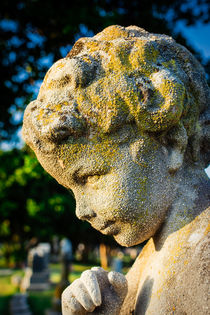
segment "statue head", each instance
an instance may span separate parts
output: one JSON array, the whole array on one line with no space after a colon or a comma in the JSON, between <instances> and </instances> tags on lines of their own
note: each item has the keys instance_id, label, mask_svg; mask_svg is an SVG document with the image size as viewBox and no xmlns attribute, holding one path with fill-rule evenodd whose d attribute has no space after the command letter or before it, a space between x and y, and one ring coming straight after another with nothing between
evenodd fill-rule
<instances>
[{"instance_id":1,"label":"statue head","mask_svg":"<svg viewBox=\"0 0 210 315\"><path fill-rule=\"evenodd\" d=\"M176 173L185 168L194 167L202 169L208 163L207 148L209 141L207 130L207 113L210 96L203 69L189 51L166 35L151 34L140 28L133 26L128 27L110 26L92 38L82 38L77 41L68 55L54 64L46 75L37 99L28 105L24 118L23 135L25 140L35 152L42 166L64 186L73 190L77 204L77 216L88 221L97 229L106 234L112 234L120 244L128 246L140 243L154 234L164 220L168 209L175 198Z\"/></svg>"}]
</instances>

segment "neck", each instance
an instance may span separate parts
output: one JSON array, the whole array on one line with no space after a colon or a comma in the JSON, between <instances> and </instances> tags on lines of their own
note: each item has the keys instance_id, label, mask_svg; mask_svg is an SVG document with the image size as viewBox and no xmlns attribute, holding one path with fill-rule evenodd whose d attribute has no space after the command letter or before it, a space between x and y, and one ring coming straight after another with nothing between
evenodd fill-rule
<instances>
[{"instance_id":1,"label":"neck","mask_svg":"<svg viewBox=\"0 0 210 315\"><path fill-rule=\"evenodd\" d=\"M210 202L210 183L208 178L204 171L199 169L186 168L181 171L175 175L176 187L176 192L175 197L169 209L164 223L155 235L154 238L154 242L157 250L160 250L168 236L173 233L177 231L194 220L196 216L197 216L209 206Z\"/></svg>"}]
</instances>

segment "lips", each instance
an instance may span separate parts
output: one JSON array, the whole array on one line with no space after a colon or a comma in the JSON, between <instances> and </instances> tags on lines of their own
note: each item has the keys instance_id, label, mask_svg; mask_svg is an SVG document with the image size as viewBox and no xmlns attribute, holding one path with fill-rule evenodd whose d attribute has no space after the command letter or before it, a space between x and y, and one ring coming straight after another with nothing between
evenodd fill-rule
<instances>
[{"instance_id":1,"label":"lips","mask_svg":"<svg viewBox=\"0 0 210 315\"><path fill-rule=\"evenodd\" d=\"M114 235L118 234L120 229L118 228L120 227L117 227L115 222L113 221L107 221L102 224L98 223L97 225L97 222L93 222L91 223L92 227L93 227L97 230L101 232L103 234L110 235Z\"/></svg>"}]
</instances>

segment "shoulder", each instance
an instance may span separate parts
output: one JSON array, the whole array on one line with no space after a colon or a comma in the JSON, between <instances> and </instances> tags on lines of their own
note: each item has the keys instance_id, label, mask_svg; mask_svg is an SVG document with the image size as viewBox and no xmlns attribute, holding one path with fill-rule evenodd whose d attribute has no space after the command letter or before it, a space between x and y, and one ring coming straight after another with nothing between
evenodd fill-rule
<instances>
[{"instance_id":1,"label":"shoulder","mask_svg":"<svg viewBox=\"0 0 210 315\"><path fill-rule=\"evenodd\" d=\"M209 258L210 254L209 243L210 236L209 229L210 228L209 221L210 207L204 211L189 224L183 228L174 235L173 242L169 242L170 248L167 258L165 260L168 275L165 282L165 288L164 293L160 299L162 299L162 305L169 309L165 309L169 314L173 309L184 314L208 314L207 298L208 286L208 278L209 276L208 271L210 266Z\"/></svg>"}]
</instances>

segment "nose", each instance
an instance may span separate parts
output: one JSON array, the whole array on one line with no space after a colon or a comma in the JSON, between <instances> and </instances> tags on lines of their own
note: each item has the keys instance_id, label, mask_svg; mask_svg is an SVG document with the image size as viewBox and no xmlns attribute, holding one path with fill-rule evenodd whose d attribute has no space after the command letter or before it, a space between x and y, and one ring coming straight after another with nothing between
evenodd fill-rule
<instances>
[{"instance_id":1,"label":"nose","mask_svg":"<svg viewBox=\"0 0 210 315\"><path fill-rule=\"evenodd\" d=\"M76 215L79 219L84 220L90 221L92 218L96 217L96 213L87 205L85 201L76 201Z\"/></svg>"}]
</instances>

